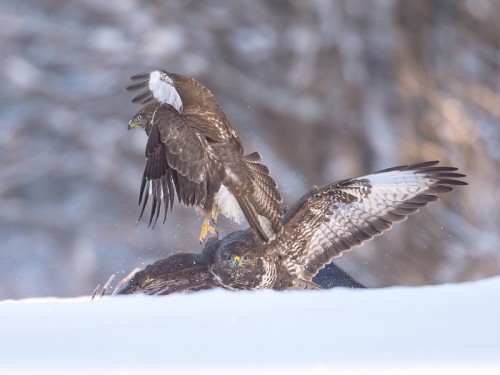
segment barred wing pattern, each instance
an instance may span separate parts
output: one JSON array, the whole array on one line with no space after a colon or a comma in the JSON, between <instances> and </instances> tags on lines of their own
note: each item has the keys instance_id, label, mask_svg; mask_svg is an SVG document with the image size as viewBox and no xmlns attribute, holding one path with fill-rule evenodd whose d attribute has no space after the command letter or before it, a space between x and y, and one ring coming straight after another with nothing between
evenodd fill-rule
<instances>
[{"instance_id":1,"label":"barred wing pattern","mask_svg":"<svg viewBox=\"0 0 500 375\"><path fill-rule=\"evenodd\" d=\"M149 294L167 294L183 291L193 291L216 287L221 287L234 290L248 290L270 288L277 290L298 289L312 289L341 285L337 276L331 274L332 266L326 267L334 258L391 228L392 223L404 220L409 215L431 202L437 200L436 194L450 192L456 186L468 184L460 179L466 176L456 172L457 168L436 166L437 160L413 165L392 168L362 177L340 181L321 188L314 187L297 202L283 217L283 229L270 244L258 241L257 233L251 230L233 232L221 240L209 239L201 254L176 254L126 278L121 284L129 282L119 293L124 294L141 292ZM346 286L362 287L346 275ZM107 290L108 281L103 291Z\"/></svg>"},{"instance_id":2,"label":"barred wing pattern","mask_svg":"<svg viewBox=\"0 0 500 375\"><path fill-rule=\"evenodd\" d=\"M421 207L437 199L436 194L452 191L454 185L466 185L467 183L460 180L464 175L455 172L457 168L435 166L439 161L432 161L406 166L401 166L383 170L373 174L357 178L340 181L321 188L314 188L298 202L296 206L285 215L283 234L278 237L275 245L286 253L288 270L298 278L310 281L323 267L344 252L391 228L392 223L404 220Z\"/></svg>"}]
</instances>

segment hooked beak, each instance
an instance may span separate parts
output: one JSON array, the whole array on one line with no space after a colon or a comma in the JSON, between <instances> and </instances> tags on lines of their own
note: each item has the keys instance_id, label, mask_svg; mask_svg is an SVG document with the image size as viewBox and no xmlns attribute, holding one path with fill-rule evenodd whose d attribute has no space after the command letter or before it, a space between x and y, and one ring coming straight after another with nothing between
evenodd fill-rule
<instances>
[{"instance_id":1,"label":"hooked beak","mask_svg":"<svg viewBox=\"0 0 500 375\"><path fill-rule=\"evenodd\" d=\"M134 128L138 126L138 123L137 123L132 120L130 120L128 125L127 130L133 129Z\"/></svg>"},{"instance_id":2,"label":"hooked beak","mask_svg":"<svg viewBox=\"0 0 500 375\"><path fill-rule=\"evenodd\" d=\"M241 263L241 257L237 255L233 257L232 265L235 266L239 266Z\"/></svg>"}]
</instances>

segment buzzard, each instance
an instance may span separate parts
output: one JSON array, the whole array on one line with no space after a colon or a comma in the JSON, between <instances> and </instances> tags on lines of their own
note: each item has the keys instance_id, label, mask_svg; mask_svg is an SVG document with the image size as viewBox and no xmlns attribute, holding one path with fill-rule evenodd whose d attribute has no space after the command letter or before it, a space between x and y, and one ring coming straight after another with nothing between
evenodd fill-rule
<instances>
[{"instance_id":1,"label":"buzzard","mask_svg":"<svg viewBox=\"0 0 500 375\"><path fill-rule=\"evenodd\" d=\"M268 288L277 290L298 289L317 289L322 286L317 284L318 273L336 257L391 228L393 223L404 220L430 202L437 200L436 194L450 192L455 186L468 184L460 179L466 176L456 172L458 168L437 166L437 160L406 166L401 166L383 170L370 175L339 181L321 188L314 187L289 209L282 219L283 229L271 243L261 243L253 230L236 231L220 240L212 238L207 242L201 254L179 253L148 266L144 270L132 273L118 289L118 294L144 293L151 294L167 294L183 291L193 291L217 287L235 290L250 290Z\"/></svg>"},{"instance_id":2,"label":"buzzard","mask_svg":"<svg viewBox=\"0 0 500 375\"><path fill-rule=\"evenodd\" d=\"M158 70L131 76L132 84L126 88L131 91L144 89L131 101L144 105L129 123L129 128L140 127L146 131L148 138L145 153L147 159L140 190L139 203L142 207L140 218L144 212L149 196L153 198L149 223L157 221L163 201L165 222L168 207L172 208L175 194L184 205L198 207L206 215L199 240L204 241L208 231L215 233L215 229L209 225L211 218L215 224L218 212L238 223L245 218L262 241L267 242L281 231L282 211L280 207L282 198L268 168L261 163L261 155L256 152L246 155L241 141L223 110L209 90L198 81L178 74Z\"/></svg>"}]
</instances>

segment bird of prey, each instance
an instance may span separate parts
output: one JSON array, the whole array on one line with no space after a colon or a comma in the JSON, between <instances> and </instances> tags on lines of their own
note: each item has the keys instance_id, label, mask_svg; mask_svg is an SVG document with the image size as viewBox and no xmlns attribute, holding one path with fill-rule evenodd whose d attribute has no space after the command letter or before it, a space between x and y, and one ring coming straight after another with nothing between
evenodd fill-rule
<instances>
[{"instance_id":1,"label":"bird of prey","mask_svg":"<svg viewBox=\"0 0 500 375\"><path fill-rule=\"evenodd\" d=\"M277 290L298 289L318 289L318 273L336 257L391 228L393 223L404 220L430 202L437 200L437 194L452 191L456 186L468 184L460 179L466 176L456 172L458 168L437 166L437 160L412 165L390 168L365 176L339 181L320 188L314 187L289 209L282 219L283 229L271 243L262 243L251 229L234 232L219 240L212 238L208 241L200 254L181 253L172 255L132 274L125 285L116 291L120 294L142 293L151 294L167 294L183 291L193 291L217 287L235 290L250 290L268 288Z\"/></svg>"},{"instance_id":2,"label":"bird of prey","mask_svg":"<svg viewBox=\"0 0 500 375\"><path fill-rule=\"evenodd\" d=\"M141 186L139 202L142 206L141 217L150 195L153 199L149 224L158 219L162 203L164 207L164 223L168 207L172 208L175 193L182 204L199 207L205 215L200 241L204 240L208 231L215 233L215 229L210 226L210 218L215 224L218 212L238 223L245 218L262 241L267 242L281 231L282 211L280 207L282 198L268 168L261 163L261 155L255 152L245 156L243 145L223 110L209 90L198 81L178 74L157 70L130 77L135 82L126 88L131 91L144 89L131 102L145 104L129 123L129 128L140 127L146 131L148 138L145 153L147 159Z\"/></svg>"}]
</instances>

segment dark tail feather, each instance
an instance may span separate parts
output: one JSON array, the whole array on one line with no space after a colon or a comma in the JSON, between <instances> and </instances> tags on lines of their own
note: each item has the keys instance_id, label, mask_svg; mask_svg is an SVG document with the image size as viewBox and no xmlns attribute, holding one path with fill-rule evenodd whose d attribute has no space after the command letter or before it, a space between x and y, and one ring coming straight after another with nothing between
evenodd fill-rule
<instances>
[{"instance_id":1,"label":"dark tail feather","mask_svg":"<svg viewBox=\"0 0 500 375\"><path fill-rule=\"evenodd\" d=\"M258 215L254 207L250 202L248 197L235 197L246 219L250 226L259 236L263 242L269 242L269 238L260 224L259 220Z\"/></svg>"}]
</instances>

